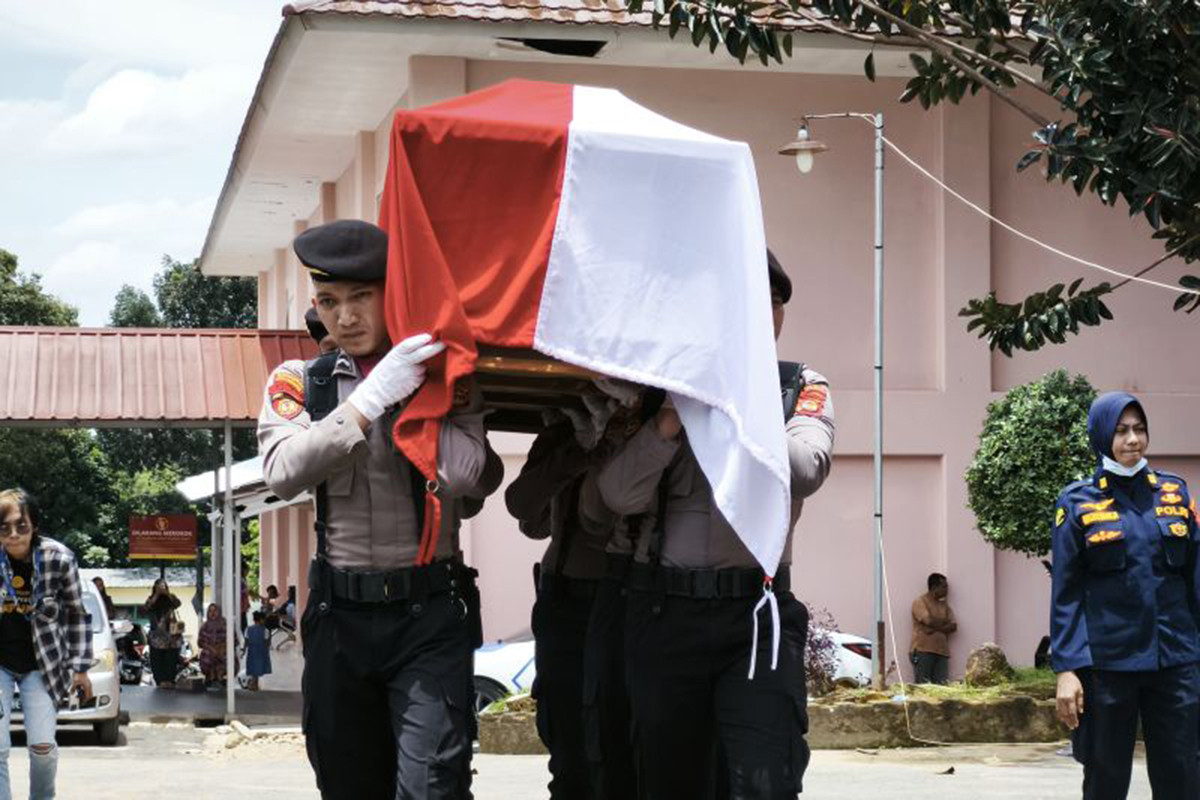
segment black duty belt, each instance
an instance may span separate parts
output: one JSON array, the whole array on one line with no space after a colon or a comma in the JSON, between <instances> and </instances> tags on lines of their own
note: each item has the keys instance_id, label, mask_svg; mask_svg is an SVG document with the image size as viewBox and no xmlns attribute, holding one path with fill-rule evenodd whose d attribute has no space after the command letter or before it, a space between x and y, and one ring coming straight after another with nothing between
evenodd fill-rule
<instances>
[{"instance_id":1,"label":"black duty belt","mask_svg":"<svg viewBox=\"0 0 1200 800\"><path fill-rule=\"evenodd\" d=\"M540 571L537 580L537 589L539 594L545 594L549 597L558 597L583 600L589 600L595 597L599 583L599 579L582 579Z\"/></svg>"},{"instance_id":2,"label":"black duty belt","mask_svg":"<svg viewBox=\"0 0 1200 800\"><path fill-rule=\"evenodd\" d=\"M624 584L628 577L631 566L633 563L633 558L631 554L625 554L607 553L607 572L606 579Z\"/></svg>"},{"instance_id":3,"label":"black duty belt","mask_svg":"<svg viewBox=\"0 0 1200 800\"><path fill-rule=\"evenodd\" d=\"M419 594L423 596L460 589L470 577L466 568L454 561L441 561L426 566L406 568L383 572L366 572L338 569L324 562L322 578L329 580L330 595L335 599L363 603L386 603L403 602Z\"/></svg>"},{"instance_id":4,"label":"black duty belt","mask_svg":"<svg viewBox=\"0 0 1200 800\"><path fill-rule=\"evenodd\" d=\"M685 569L635 563L630 568L627 585L630 589L649 592L662 591L668 595L698 599L741 599L761 596L764 583L764 572L761 568ZM790 591L790 568L782 565L777 572L772 584L776 592Z\"/></svg>"}]
</instances>

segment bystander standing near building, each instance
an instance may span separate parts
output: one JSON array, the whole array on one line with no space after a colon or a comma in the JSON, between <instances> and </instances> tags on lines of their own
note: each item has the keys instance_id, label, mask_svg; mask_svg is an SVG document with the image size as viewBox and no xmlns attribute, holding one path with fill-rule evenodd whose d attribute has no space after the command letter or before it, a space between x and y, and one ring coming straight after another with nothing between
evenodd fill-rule
<instances>
[{"instance_id":1,"label":"bystander standing near building","mask_svg":"<svg viewBox=\"0 0 1200 800\"><path fill-rule=\"evenodd\" d=\"M948 580L944 574L932 573L927 577L927 591L914 600L912 606L913 631L910 652L914 670L914 682L920 684L944 684L948 682L950 653L949 638L957 629L955 615L947 600L949 589Z\"/></svg>"}]
</instances>

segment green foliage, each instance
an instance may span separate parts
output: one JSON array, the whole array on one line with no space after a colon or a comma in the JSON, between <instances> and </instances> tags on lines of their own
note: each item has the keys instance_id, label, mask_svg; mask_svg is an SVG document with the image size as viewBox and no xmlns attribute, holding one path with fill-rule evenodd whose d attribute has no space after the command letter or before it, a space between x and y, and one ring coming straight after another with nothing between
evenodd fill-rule
<instances>
[{"instance_id":1,"label":"green foliage","mask_svg":"<svg viewBox=\"0 0 1200 800\"><path fill-rule=\"evenodd\" d=\"M75 429L44 429L0 427L0 488L22 487L37 497L43 512L42 529L47 535L62 541L79 553L89 545L96 543L106 546L96 513L111 497L104 457L90 431Z\"/></svg>"},{"instance_id":2,"label":"green foliage","mask_svg":"<svg viewBox=\"0 0 1200 800\"><path fill-rule=\"evenodd\" d=\"M154 292L159 312L165 325L172 328L255 328L257 324L257 279L249 277L205 277L199 270L197 262L181 263L164 254L161 271L154 277Z\"/></svg>"},{"instance_id":3,"label":"green foliage","mask_svg":"<svg viewBox=\"0 0 1200 800\"><path fill-rule=\"evenodd\" d=\"M0 248L0 325L76 326L79 322L77 309L46 293L41 284L40 276L19 273L17 256Z\"/></svg>"},{"instance_id":4,"label":"green foliage","mask_svg":"<svg viewBox=\"0 0 1200 800\"><path fill-rule=\"evenodd\" d=\"M974 512L979 531L995 547L1037 557L1049 552L1054 503L1062 487L1091 473L1095 462L1087 441L1087 412L1097 394L1083 375L1072 378L1062 369L1031 383L1011 389L1002 399L990 403L978 447L965 476L968 493L968 507Z\"/></svg>"},{"instance_id":5,"label":"green foliage","mask_svg":"<svg viewBox=\"0 0 1200 800\"><path fill-rule=\"evenodd\" d=\"M260 529L260 520L256 518L249 521L243 528L241 545L241 555L246 575L252 586L258 582L261 574ZM286 595L287 587L278 587L282 596Z\"/></svg>"},{"instance_id":6,"label":"green foliage","mask_svg":"<svg viewBox=\"0 0 1200 800\"><path fill-rule=\"evenodd\" d=\"M984 88L1031 120L1035 144L1014 166L1020 171L1040 162L1047 181L1069 184L1079 196L1087 192L1109 207L1123 201L1131 216L1144 215L1168 253L1190 263L1200 257L1200 4L1192 0L1071 0L720 0L656 0L651 11L655 26L667 25L671 38L685 32L696 47L722 48L743 63L753 55L765 66L792 56L792 30L817 28L878 47L908 48L915 72L899 99L929 108L943 102L957 103ZM972 300L961 312L990 344L1006 354L1064 341L1063 333L1110 318L1098 296L1120 288L1101 284L1081 292L1079 302L1053 313L1040 292L1017 304L998 303L994 298ZM1184 276L1174 310L1194 311L1200 307L1200 277ZM1027 102L1034 92L1056 103L1062 118L1048 119ZM862 65L867 79L875 80L874 48ZM645 0L625 0L631 12L642 11Z\"/></svg>"},{"instance_id":7,"label":"green foliage","mask_svg":"<svg viewBox=\"0 0 1200 800\"><path fill-rule=\"evenodd\" d=\"M1064 297L1064 284L1057 284L1045 291L1031 295L1022 303L1009 304L998 301L994 291L982 299L971 299L958 315L972 318L967 327L968 332L980 329L979 338L988 338L990 349L998 349L1009 357L1014 350L1037 350L1048 341L1055 344L1065 343L1067 335L1077 335L1081 326L1096 326L1104 320L1113 318L1111 312L1100 298L1113 290L1107 282L1083 291L1078 291L1081 280L1075 280Z\"/></svg>"},{"instance_id":8,"label":"green foliage","mask_svg":"<svg viewBox=\"0 0 1200 800\"><path fill-rule=\"evenodd\" d=\"M113 308L110 313L109 326L114 327L131 327L150 328L163 326L163 321L153 301L145 292L126 284L119 291L115 299Z\"/></svg>"}]
</instances>

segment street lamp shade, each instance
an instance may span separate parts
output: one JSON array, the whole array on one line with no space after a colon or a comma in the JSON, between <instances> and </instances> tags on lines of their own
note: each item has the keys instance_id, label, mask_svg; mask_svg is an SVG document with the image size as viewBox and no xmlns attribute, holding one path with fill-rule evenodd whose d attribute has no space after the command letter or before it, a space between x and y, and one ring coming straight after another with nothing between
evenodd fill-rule
<instances>
[{"instance_id":1,"label":"street lamp shade","mask_svg":"<svg viewBox=\"0 0 1200 800\"><path fill-rule=\"evenodd\" d=\"M814 155L825 151L829 149L826 144L818 140L811 140L807 124L802 124L797 132L797 139L782 147L778 152L782 155L794 156L798 170L802 173L809 173L812 168Z\"/></svg>"}]
</instances>

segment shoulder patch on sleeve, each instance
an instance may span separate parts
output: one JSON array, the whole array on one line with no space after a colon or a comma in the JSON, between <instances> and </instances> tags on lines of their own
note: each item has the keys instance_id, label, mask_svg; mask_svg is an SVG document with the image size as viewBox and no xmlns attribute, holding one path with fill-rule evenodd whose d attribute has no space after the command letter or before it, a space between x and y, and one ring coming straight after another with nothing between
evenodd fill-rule
<instances>
[{"instance_id":1,"label":"shoulder patch on sleeve","mask_svg":"<svg viewBox=\"0 0 1200 800\"><path fill-rule=\"evenodd\" d=\"M305 399L303 375L290 365L279 366L272 374L268 386L268 394L272 408L278 415L286 419L294 419L303 411Z\"/></svg>"},{"instance_id":2,"label":"shoulder patch on sleeve","mask_svg":"<svg viewBox=\"0 0 1200 800\"><path fill-rule=\"evenodd\" d=\"M828 385L821 383L810 383L805 385L797 399L793 414L815 417L821 416L824 411L828 396Z\"/></svg>"},{"instance_id":3,"label":"shoulder patch on sleeve","mask_svg":"<svg viewBox=\"0 0 1200 800\"><path fill-rule=\"evenodd\" d=\"M1055 522L1055 526L1058 527L1062 525L1066 518L1066 511L1063 507L1059 506L1056 511Z\"/></svg>"}]
</instances>

